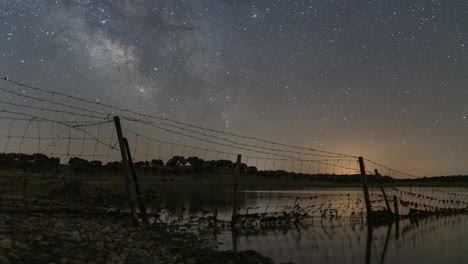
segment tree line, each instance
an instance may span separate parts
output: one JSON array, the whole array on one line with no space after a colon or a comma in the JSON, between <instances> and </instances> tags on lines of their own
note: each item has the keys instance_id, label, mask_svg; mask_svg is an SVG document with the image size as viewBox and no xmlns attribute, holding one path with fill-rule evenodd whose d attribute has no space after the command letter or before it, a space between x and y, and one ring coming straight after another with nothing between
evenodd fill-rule
<instances>
[{"instance_id":1,"label":"tree line","mask_svg":"<svg viewBox=\"0 0 468 264\"><path fill-rule=\"evenodd\" d=\"M55 157L49 157L43 154L4 153L0 153L0 168L5 169L15 169L36 172L52 172L59 174L62 168L66 168L76 173L83 173L98 174L104 172L112 172L116 173L123 170L122 161L112 161L105 164L101 161L97 160L88 160L77 157L71 157L66 164L61 164L59 158ZM162 175L188 175L200 176L210 174L222 174L226 172L231 171L235 168L236 164L230 160L204 160L198 157L192 157L186 158L182 156L175 156L165 162L160 159L153 159L149 161L142 161L134 162L134 167L138 172L152 173ZM295 180L304 179L340 183L355 183L361 181L361 175L357 174L342 174L338 175L332 174L315 174L288 172L283 170L259 170L254 166L249 166L242 162L239 167L241 174L261 176L266 178L281 179L291 179ZM369 174L368 179L369 182L383 181L381 182L468 182L468 176L464 175L428 177L416 179L395 179L389 176L375 177Z\"/></svg>"}]
</instances>

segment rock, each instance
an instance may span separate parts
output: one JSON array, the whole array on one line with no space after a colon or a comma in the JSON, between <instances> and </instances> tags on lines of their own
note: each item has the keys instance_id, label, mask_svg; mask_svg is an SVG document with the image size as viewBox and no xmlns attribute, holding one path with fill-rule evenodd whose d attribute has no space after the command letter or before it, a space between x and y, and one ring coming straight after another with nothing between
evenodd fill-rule
<instances>
[{"instance_id":1,"label":"rock","mask_svg":"<svg viewBox=\"0 0 468 264\"><path fill-rule=\"evenodd\" d=\"M161 261L159 258L151 256L148 252L148 251L141 249L131 249L125 260L126 263L138 264L155 263L161 263Z\"/></svg>"},{"instance_id":2,"label":"rock","mask_svg":"<svg viewBox=\"0 0 468 264\"><path fill-rule=\"evenodd\" d=\"M18 262L18 260L20 260L19 256L12 252L10 252L8 256L10 260L16 260L13 262Z\"/></svg>"},{"instance_id":3,"label":"rock","mask_svg":"<svg viewBox=\"0 0 468 264\"><path fill-rule=\"evenodd\" d=\"M195 258L188 258L190 259L186 259L186 263L189 264L196 264L197 262Z\"/></svg>"},{"instance_id":4,"label":"rock","mask_svg":"<svg viewBox=\"0 0 468 264\"><path fill-rule=\"evenodd\" d=\"M95 233L90 232L86 235L88 236L88 240L95 240L95 236L96 238Z\"/></svg>"},{"instance_id":5,"label":"rock","mask_svg":"<svg viewBox=\"0 0 468 264\"><path fill-rule=\"evenodd\" d=\"M107 249L112 250L116 248L116 245L114 243L108 242L110 243L106 243L105 246Z\"/></svg>"},{"instance_id":6,"label":"rock","mask_svg":"<svg viewBox=\"0 0 468 264\"><path fill-rule=\"evenodd\" d=\"M14 244L14 247L20 250L28 250L29 248L29 246L18 241L17 240Z\"/></svg>"},{"instance_id":7,"label":"rock","mask_svg":"<svg viewBox=\"0 0 468 264\"><path fill-rule=\"evenodd\" d=\"M75 259L78 260L85 261L85 263L88 257L83 253L81 252L75 255L74 256Z\"/></svg>"},{"instance_id":8,"label":"rock","mask_svg":"<svg viewBox=\"0 0 468 264\"><path fill-rule=\"evenodd\" d=\"M54 228L60 230L65 228L65 225L62 221L58 220L60 221L56 221L54 225Z\"/></svg>"},{"instance_id":9,"label":"rock","mask_svg":"<svg viewBox=\"0 0 468 264\"><path fill-rule=\"evenodd\" d=\"M95 246L97 250L101 250L104 249L104 243L101 241L97 241L95 244Z\"/></svg>"},{"instance_id":10,"label":"rock","mask_svg":"<svg viewBox=\"0 0 468 264\"><path fill-rule=\"evenodd\" d=\"M7 238L0 241L0 248L6 249L10 249L12 248L12 244L13 244L11 240Z\"/></svg>"},{"instance_id":11,"label":"rock","mask_svg":"<svg viewBox=\"0 0 468 264\"><path fill-rule=\"evenodd\" d=\"M67 258L63 258L60 260L60 264L67 264L68 263L68 259Z\"/></svg>"},{"instance_id":12,"label":"rock","mask_svg":"<svg viewBox=\"0 0 468 264\"><path fill-rule=\"evenodd\" d=\"M107 260L107 261L112 263L116 263L120 261L120 257L116 254L118 253L112 252L108 255Z\"/></svg>"},{"instance_id":13,"label":"rock","mask_svg":"<svg viewBox=\"0 0 468 264\"><path fill-rule=\"evenodd\" d=\"M106 226L108 227L106 227L100 231L104 234L109 233L111 231L110 227Z\"/></svg>"},{"instance_id":14,"label":"rock","mask_svg":"<svg viewBox=\"0 0 468 264\"><path fill-rule=\"evenodd\" d=\"M77 231L73 231L69 233L68 240L74 242L80 242L81 240L80 233Z\"/></svg>"},{"instance_id":15,"label":"rock","mask_svg":"<svg viewBox=\"0 0 468 264\"><path fill-rule=\"evenodd\" d=\"M8 264L12 262L7 258L4 256L0 255L0 264Z\"/></svg>"},{"instance_id":16,"label":"rock","mask_svg":"<svg viewBox=\"0 0 468 264\"><path fill-rule=\"evenodd\" d=\"M38 244L39 246L46 247L49 245L48 242L42 241L41 240Z\"/></svg>"}]
</instances>

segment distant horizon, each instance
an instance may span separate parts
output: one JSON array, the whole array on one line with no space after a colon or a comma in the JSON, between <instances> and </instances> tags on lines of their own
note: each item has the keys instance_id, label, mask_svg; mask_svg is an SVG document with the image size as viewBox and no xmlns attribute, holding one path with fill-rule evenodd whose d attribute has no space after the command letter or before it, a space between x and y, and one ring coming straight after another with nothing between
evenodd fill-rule
<instances>
[{"instance_id":1,"label":"distant horizon","mask_svg":"<svg viewBox=\"0 0 468 264\"><path fill-rule=\"evenodd\" d=\"M275 168L277 169L269 168L263 169L247 163L240 162L250 168L251 167L258 169L258 172L281 172L314 176L321 175L351 176L360 175L360 172L350 173L326 172L315 172L317 173L302 171L304 172L296 171L291 171L286 168ZM66 162L62 159L60 157L48 156L41 153L0 153L0 167L2 167L2 155L21 155L23 154L31 156L39 154L45 156L49 158L56 158L59 160L59 164L63 166L70 166L70 160L77 158L88 162L97 161L101 162L100 166L105 167L105 166L116 162L121 164L122 160L113 160L105 162L101 160L97 159L93 160L80 157L73 156L69 156ZM386 177L390 177L395 180L404 180L415 181L433 178L458 177L468 177L468 174L458 174L454 175L449 174L437 175L430 175L422 176L418 178L405 177L392 177L391 175L381 174L381 176ZM190 158L196 158L202 160L207 163L211 162L222 161L232 161L233 170L236 163L236 160L217 159L219 160L204 160L199 157L195 156L188 157L184 157L187 162L180 167L190 167L193 165L187 160ZM162 166L168 166L167 162L175 157L182 157L177 155L169 159L155 159L143 161L134 161L135 167L140 168L141 163L147 163L151 166L153 166L152 161L154 160L163 162ZM371 179L375 174L365 173L369 178L367 179ZM123 167L121 170L123 171ZM468 182L468 178L466 181Z\"/></svg>"}]
</instances>

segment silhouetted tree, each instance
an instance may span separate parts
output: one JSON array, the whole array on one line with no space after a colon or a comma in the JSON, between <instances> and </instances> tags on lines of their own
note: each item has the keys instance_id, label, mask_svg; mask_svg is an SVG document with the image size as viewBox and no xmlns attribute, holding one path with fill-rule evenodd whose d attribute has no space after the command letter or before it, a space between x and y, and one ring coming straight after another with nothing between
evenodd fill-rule
<instances>
[{"instance_id":1,"label":"silhouetted tree","mask_svg":"<svg viewBox=\"0 0 468 264\"><path fill-rule=\"evenodd\" d=\"M247 172L248 168L248 165L244 163L241 163L240 166L240 172L243 173Z\"/></svg>"},{"instance_id":2,"label":"silhouetted tree","mask_svg":"<svg viewBox=\"0 0 468 264\"><path fill-rule=\"evenodd\" d=\"M122 164L120 161L111 161L113 162L108 162L104 167L105 170L111 171L115 172L123 169Z\"/></svg>"},{"instance_id":3,"label":"silhouetted tree","mask_svg":"<svg viewBox=\"0 0 468 264\"><path fill-rule=\"evenodd\" d=\"M32 158L29 165L31 170L35 172L39 172L55 170L59 168L60 163L60 159L52 157L50 159L47 155L37 153L32 155Z\"/></svg>"},{"instance_id":4,"label":"silhouetted tree","mask_svg":"<svg viewBox=\"0 0 468 264\"><path fill-rule=\"evenodd\" d=\"M92 173L96 174L101 172L103 168L102 166L102 162L97 160L94 160L89 163L89 172Z\"/></svg>"},{"instance_id":5,"label":"silhouetted tree","mask_svg":"<svg viewBox=\"0 0 468 264\"><path fill-rule=\"evenodd\" d=\"M219 168L233 169L234 167L234 163L230 160L217 160L216 163L216 167Z\"/></svg>"},{"instance_id":6,"label":"silhouetted tree","mask_svg":"<svg viewBox=\"0 0 468 264\"><path fill-rule=\"evenodd\" d=\"M138 161L140 162L134 162L133 165L136 170L144 170L146 167L146 163L142 161Z\"/></svg>"},{"instance_id":7,"label":"silhouetted tree","mask_svg":"<svg viewBox=\"0 0 468 264\"><path fill-rule=\"evenodd\" d=\"M90 166L90 162L84 159L82 159L77 157L73 157L69 159L68 164L70 167L70 169L76 173L81 172L85 172L89 171Z\"/></svg>"},{"instance_id":8,"label":"silhouetted tree","mask_svg":"<svg viewBox=\"0 0 468 264\"><path fill-rule=\"evenodd\" d=\"M249 166L247 169L247 173L250 174L254 175L257 174L258 170L255 166Z\"/></svg>"},{"instance_id":9,"label":"silhouetted tree","mask_svg":"<svg viewBox=\"0 0 468 264\"><path fill-rule=\"evenodd\" d=\"M173 168L177 168L186 164L186 161L184 157L180 156L174 156L166 162L166 166L169 167Z\"/></svg>"},{"instance_id":10,"label":"silhouetted tree","mask_svg":"<svg viewBox=\"0 0 468 264\"><path fill-rule=\"evenodd\" d=\"M186 161L189 163L192 168L193 172L198 174L202 174L203 170L204 170L204 166L205 162L204 160L197 157L189 157Z\"/></svg>"}]
</instances>

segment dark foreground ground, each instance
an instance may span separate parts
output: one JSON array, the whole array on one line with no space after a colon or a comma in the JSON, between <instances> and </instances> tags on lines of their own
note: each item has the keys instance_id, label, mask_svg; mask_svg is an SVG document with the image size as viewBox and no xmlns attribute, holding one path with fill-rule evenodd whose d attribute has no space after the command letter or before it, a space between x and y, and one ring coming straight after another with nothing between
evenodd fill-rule
<instances>
[{"instance_id":1,"label":"dark foreground ground","mask_svg":"<svg viewBox=\"0 0 468 264\"><path fill-rule=\"evenodd\" d=\"M56 214L52 215L40 214L0 214L0 263L91 263L133 263L137 264L156 263L185 263L189 264L202 263L273 263L269 259L253 251L247 251L235 253L229 251L219 252L210 248L208 242L199 236L157 224L135 227L127 217L87 216Z\"/></svg>"}]
</instances>

